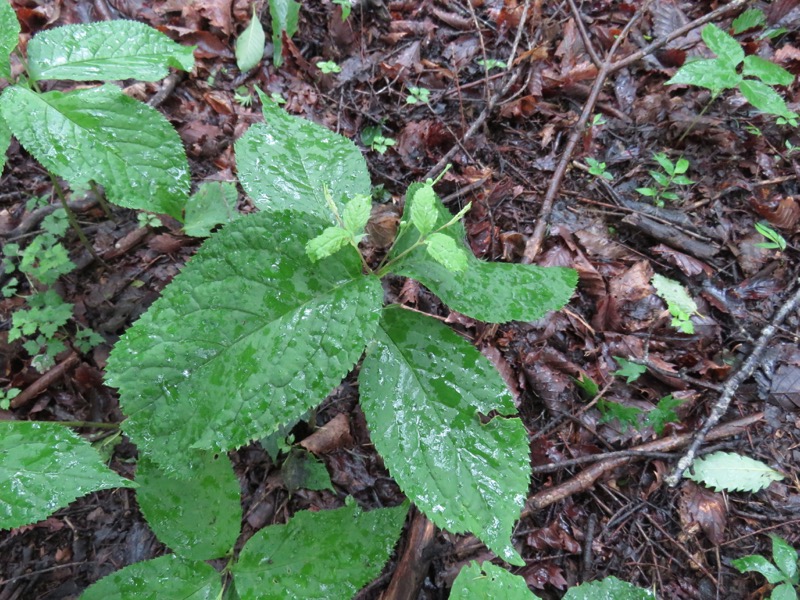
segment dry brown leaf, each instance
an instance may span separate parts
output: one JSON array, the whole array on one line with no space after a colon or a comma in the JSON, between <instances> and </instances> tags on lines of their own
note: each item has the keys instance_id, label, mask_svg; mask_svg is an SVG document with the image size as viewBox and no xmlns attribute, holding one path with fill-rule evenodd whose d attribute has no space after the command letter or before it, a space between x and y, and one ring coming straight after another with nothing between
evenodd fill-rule
<instances>
[{"instance_id":1,"label":"dry brown leaf","mask_svg":"<svg viewBox=\"0 0 800 600\"><path fill-rule=\"evenodd\" d=\"M338 449L353 446L353 440L350 430L350 425L348 416L344 413L340 413L327 423L299 443L304 448L310 452L317 455L326 454Z\"/></svg>"},{"instance_id":2,"label":"dry brown leaf","mask_svg":"<svg viewBox=\"0 0 800 600\"><path fill-rule=\"evenodd\" d=\"M691 535L692 526L699 526L711 542L716 545L721 544L725 538L724 533L727 520L727 513L724 499L722 494L714 492L691 481L686 481L682 487L679 503L679 513L682 525L686 532Z\"/></svg>"}]
</instances>

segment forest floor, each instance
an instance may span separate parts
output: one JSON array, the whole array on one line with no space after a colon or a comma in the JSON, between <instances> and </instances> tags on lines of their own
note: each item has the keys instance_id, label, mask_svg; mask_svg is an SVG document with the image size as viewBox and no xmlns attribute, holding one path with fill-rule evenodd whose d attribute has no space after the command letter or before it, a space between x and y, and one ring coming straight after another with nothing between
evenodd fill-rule
<instances>
[{"instance_id":1,"label":"forest floor","mask_svg":"<svg viewBox=\"0 0 800 600\"><path fill-rule=\"evenodd\" d=\"M800 269L800 134L751 108L734 89L715 99L698 87L664 85L687 57L708 56L698 25L668 44L640 54L649 44L726 5L720 2L484 0L363 1L344 22L340 6L327 0L303 2L298 33L284 43L282 66L276 70L269 55L248 74L237 70L232 46L252 15L250 0L139 1L135 0L14 1L25 37L58 25L124 18L144 21L197 50L195 71L154 84L131 84L126 91L145 101L161 93L159 108L177 128L188 152L194 181L235 180L233 142L261 115L253 86L284 98L284 108L352 139L363 149L382 209L375 224L390 227L397 219L406 187L453 165L436 188L453 212L472 201L465 223L473 253L481 259L573 267L581 278L569 306L537 322L488 326L450 311L420 286L404 286L403 301L418 310L442 317L494 362L511 388L531 437L534 470L527 512L515 531L515 544L528 564L515 570L541 598L560 598L569 585L613 575L671 599L760 598L769 593L761 576L739 574L730 560L757 552L770 557L770 533L800 548L800 317L796 309L759 345L759 337L798 288ZM100 262L71 234L66 240L77 269L62 278L59 289L81 322L106 340L87 354L68 350L43 377L19 342L7 343L11 312L22 302L17 296L0 300L0 385L21 388L24 395L1 418L74 421L122 421L114 390L103 385L103 367L116 339L144 312L200 245L169 220L142 228L134 211L115 208L109 218L97 204L74 197L73 204ZM165 553L139 512L133 490L119 489L89 494L44 521L0 535L0 600L75 598L91 583L120 567ZM300 509L338 507L349 493L365 507L397 505L403 496L371 446L351 376L316 412L316 427L340 417L340 439L322 455L336 491L288 491L279 468L257 444L230 453L242 485L245 534L284 520ZM730 405L700 453L723 450L760 460L787 476L759 492L715 492L686 479L673 488L664 481L752 351L758 352L754 371L735 387ZM493 558L474 538L439 532L420 549L409 525L384 573L357 596L376 599L389 587L401 558L416 550L426 557L412 598L443 599L464 563ZM57 205L47 173L14 141L0 183L0 240L26 243L50 208L25 208L35 196ZM779 36L763 38L756 29L737 36L747 50L800 74L800 12L797 1L750 2L765 9L767 28L786 28ZM650 281L656 273L681 282L698 305L691 333L679 332ZM659 151L674 163L686 158L692 184L673 187L677 197L658 208L635 188L650 187ZM628 427L613 417L618 406L649 411L668 395L681 401L661 433L641 424ZM131 478L137 449L123 439L108 457L112 468ZM648 372L630 383L616 375L618 356L646 363ZM766 248L755 224L764 223L786 239L786 249ZM795 111L800 97L798 82L779 91ZM726 30L741 9L720 13L712 22ZM588 158L604 163L610 179L590 174ZM338 63L341 72L325 74L316 66L321 60ZM270 32L268 3L258 1L261 19ZM409 104L414 87L430 91L428 97ZM305 426L293 430L296 442L313 433ZM610 56L614 41L630 23L623 41ZM395 142L381 152L379 135ZM242 192L239 209L253 210Z\"/></svg>"}]
</instances>

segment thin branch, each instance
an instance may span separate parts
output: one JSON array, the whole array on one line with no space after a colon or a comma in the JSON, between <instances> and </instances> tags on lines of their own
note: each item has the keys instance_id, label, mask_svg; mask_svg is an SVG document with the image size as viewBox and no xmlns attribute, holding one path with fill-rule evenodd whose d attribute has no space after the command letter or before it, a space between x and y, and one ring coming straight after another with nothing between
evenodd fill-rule
<instances>
[{"instance_id":1,"label":"thin branch","mask_svg":"<svg viewBox=\"0 0 800 600\"><path fill-rule=\"evenodd\" d=\"M758 339L750 355L738 371L731 376L722 387L721 393L710 414L700 430L696 434L691 444L670 475L664 479L672 487L676 486L684 472L693 462L698 450L705 440L709 432L725 414L735 393L743 382L751 376L764 354L768 343L787 316L797 309L800 304L800 278L798 278L796 291L781 307L770 324L765 327Z\"/></svg>"}]
</instances>

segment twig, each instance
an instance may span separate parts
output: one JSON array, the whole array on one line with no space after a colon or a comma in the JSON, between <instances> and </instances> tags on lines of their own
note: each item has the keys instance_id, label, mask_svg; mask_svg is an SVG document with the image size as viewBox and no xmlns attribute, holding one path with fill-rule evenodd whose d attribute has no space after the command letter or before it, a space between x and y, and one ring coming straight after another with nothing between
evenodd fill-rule
<instances>
[{"instance_id":1,"label":"twig","mask_svg":"<svg viewBox=\"0 0 800 600\"><path fill-rule=\"evenodd\" d=\"M420 589L428 570L432 557L429 550L435 540L436 532L436 526L419 511L415 509L415 513L410 526L407 544L394 572L390 583L380 600L414 600L419 597Z\"/></svg>"},{"instance_id":2,"label":"twig","mask_svg":"<svg viewBox=\"0 0 800 600\"><path fill-rule=\"evenodd\" d=\"M10 401L10 408L17 409L25 405L32 400L65 374L71 368L80 360L76 353L72 353L64 360L49 370L21 392Z\"/></svg>"},{"instance_id":3,"label":"twig","mask_svg":"<svg viewBox=\"0 0 800 600\"><path fill-rule=\"evenodd\" d=\"M696 434L689 447L672 472L665 480L671 487L677 485L683 473L693 462L698 450L705 440L710 431L726 413L732 399L741 384L751 376L766 350L768 343L786 317L800 306L800 277L797 281L798 286L793 295L783 304L770 323L766 326L757 340L750 355L738 371L731 376L722 387L720 396L702 427Z\"/></svg>"},{"instance_id":4,"label":"twig","mask_svg":"<svg viewBox=\"0 0 800 600\"><path fill-rule=\"evenodd\" d=\"M632 460L631 455L612 459L593 465L567 481L554 487L542 490L529 498L521 514L521 519L529 516L534 512L565 499L574 494L587 490L602 476L608 472ZM630 449L639 453L648 452L668 452L690 443L692 439L692 434L686 434L664 438L643 444ZM760 412L722 425L710 431L705 439L716 440L740 433L742 429L761 420L764 412Z\"/></svg>"},{"instance_id":5,"label":"twig","mask_svg":"<svg viewBox=\"0 0 800 600\"><path fill-rule=\"evenodd\" d=\"M148 100L147 104L152 107L155 108L159 107L175 89L178 83L185 77L185 73L182 71L176 71L167 76L159 90Z\"/></svg>"},{"instance_id":6,"label":"twig","mask_svg":"<svg viewBox=\"0 0 800 600\"><path fill-rule=\"evenodd\" d=\"M550 472L556 471L570 467L593 462L598 462L618 458L649 458L670 459L675 458L673 454L662 452L651 452L635 450L623 450L619 451L606 452L601 454L590 455L532 467L531 472L534 474Z\"/></svg>"},{"instance_id":7,"label":"twig","mask_svg":"<svg viewBox=\"0 0 800 600\"><path fill-rule=\"evenodd\" d=\"M532 234L526 244L522 263L530 264L537 256L541 248L547 228L555 199L572 158L573 153L584 131L602 89L611 70L613 56L634 25L642 16L652 0L647 0L626 25L615 41L606 58L601 65L589 96L584 105L583 111L570 136L551 180L540 209L539 218Z\"/></svg>"},{"instance_id":8,"label":"twig","mask_svg":"<svg viewBox=\"0 0 800 600\"><path fill-rule=\"evenodd\" d=\"M480 128L493 111L497 103L511 88L515 84L521 73L521 69L516 69L511 74L509 78L496 93L489 98L485 108L457 143L424 175L422 179L435 178L446 166L462 145L466 143ZM522 16L507 64L510 71L516 51L528 13L530 0L526 0Z\"/></svg>"},{"instance_id":9,"label":"twig","mask_svg":"<svg viewBox=\"0 0 800 600\"><path fill-rule=\"evenodd\" d=\"M603 62L595 51L591 42L580 12L574 1L575 0L568 0L572 12L585 48L595 66L599 69Z\"/></svg>"}]
</instances>

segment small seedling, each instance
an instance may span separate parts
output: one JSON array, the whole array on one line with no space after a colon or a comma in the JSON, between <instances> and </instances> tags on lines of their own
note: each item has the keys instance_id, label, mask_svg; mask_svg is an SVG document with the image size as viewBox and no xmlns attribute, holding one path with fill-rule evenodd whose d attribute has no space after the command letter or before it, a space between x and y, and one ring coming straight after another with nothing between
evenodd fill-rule
<instances>
[{"instance_id":1,"label":"small seedling","mask_svg":"<svg viewBox=\"0 0 800 600\"><path fill-rule=\"evenodd\" d=\"M600 423L607 423L616 420L620 426L623 433L630 428L637 428L639 424L639 418L643 411L636 407L627 406L617 402L601 399L597 402L597 407L601 414Z\"/></svg>"},{"instance_id":2,"label":"small seedling","mask_svg":"<svg viewBox=\"0 0 800 600\"><path fill-rule=\"evenodd\" d=\"M377 125L365 127L361 134L361 141L366 146L382 155L388 150L388 148L393 146L397 143L394 138L383 136L381 133L381 127Z\"/></svg>"},{"instance_id":3,"label":"small seedling","mask_svg":"<svg viewBox=\"0 0 800 600\"><path fill-rule=\"evenodd\" d=\"M613 181L613 175L609 173L606 169L606 163L598 161L592 157L587 157L586 161L589 167L589 173L597 177L603 178L609 181Z\"/></svg>"},{"instance_id":4,"label":"small seedling","mask_svg":"<svg viewBox=\"0 0 800 600\"><path fill-rule=\"evenodd\" d=\"M419 103L426 104L429 102L430 94L430 90L426 88L422 87L416 87L412 86L408 88L409 94L406 98L406 104L417 104Z\"/></svg>"},{"instance_id":5,"label":"small seedling","mask_svg":"<svg viewBox=\"0 0 800 600\"><path fill-rule=\"evenodd\" d=\"M629 361L625 358L614 356L614 360L619 364L620 368L611 374L620 377L625 377L628 384L632 383L638 379L643 374L647 371L647 368L643 365Z\"/></svg>"},{"instance_id":6,"label":"small seedling","mask_svg":"<svg viewBox=\"0 0 800 600\"><path fill-rule=\"evenodd\" d=\"M483 67L488 71L494 68L506 69L508 67L504 61L497 59L477 59L477 64Z\"/></svg>"},{"instance_id":7,"label":"small seedling","mask_svg":"<svg viewBox=\"0 0 800 600\"><path fill-rule=\"evenodd\" d=\"M19 394L21 390L13 387L6 390L0 390L0 409L4 410L8 410L10 407L10 402Z\"/></svg>"},{"instance_id":8,"label":"small seedling","mask_svg":"<svg viewBox=\"0 0 800 600\"><path fill-rule=\"evenodd\" d=\"M783 252L786 249L787 243L784 237L779 233L773 229L767 224L763 222L757 222L755 226L756 231L770 241L754 244L758 247L768 249L775 249Z\"/></svg>"},{"instance_id":9,"label":"small seedling","mask_svg":"<svg viewBox=\"0 0 800 600\"><path fill-rule=\"evenodd\" d=\"M800 583L800 571L798 567L798 552L782 538L776 535L770 535L772 542L772 552L773 558L772 563L762 555L750 555L731 561L733 566L742 573L755 572L765 577L770 584L778 584L772 591L771 600L798 600L797 588Z\"/></svg>"},{"instance_id":10,"label":"small seedling","mask_svg":"<svg viewBox=\"0 0 800 600\"><path fill-rule=\"evenodd\" d=\"M689 161L681 156L675 164L663 153L654 153L653 158L661 167L663 171L648 170L656 185L655 187L645 187L637 188L636 191L645 196L652 198L654 204L659 207L664 207L664 199L675 201L679 200L679 196L674 190L675 185L690 185L695 182L685 175L689 166Z\"/></svg>"},{"instance_id":11,"label":"small seedling","mask_svg":"<svg viewBox=\"0 0 800 600\"><path fill-rule=\"evenodd\" d=\"M321 61L316 63L316 65L320 70L324 74L335 74L341 72L341 67L333 61Z\"/></svg>"},{"instance_id":12,"label":"small seedling","mask_svg":"<svg viewBox=\"0 0 800 600\"><path fill-rule=\"evenodd\" d=\"M698 313L698 309L696 304L684 287L677 281L655 274L651 281L656 290L657 295L663 299L667 304L668 310L673 318L671 324L683 332L689 334L694 333L694 327L691 321L691 316Z\"/></svg>"},{"instance_id":13,"label":"small seedling","mask_svg":"<svg viewBox=\"0 0 800 600\"><path fill-rule=\"evenodd\" d=\"M153 228L157 228L163 226L161 221L156 215L149 213L145 212L141 212L137 214L137 221L140 228L148 227Z\"/></svg>"},{"instance_id":14,"label":"small seedling","mask_svg":"<svg viewBox=\"0 0 800 600\"><path fill-rule=\"evenodd\" d=\"M234 90L234 101L244 107L248 107L252 104L253 100L253 96L247 88L246 86L240 86Z\"/></svg>"},{"instance_id":15,"label":"small seedling","mask_svg":"<svg viewBox=\"0 0 800 600\"><path fill-rule=\"evenodd\" d=\"M597 127L603 125L607 123L607 121L603 115L601 114L595 114L590 125L590 127Z\"/></svg>"},{"instance_id":16,"label":"small seedling","mask_svg":"<svg viewBox=\"0 0 800 600\"><path fill-rule=\"evenodd\" d=\"M352 5L352 0L333 0L333 4L341 6L342 15L341 16L343 22L347 20L351 13Z\"/></svg>"},{"instance_id":17,"label":"small seedling","mask_svg":"<svg viewBox=\"0 0 800 600\"><path fill-rule=\"evenodd\" d=\"M286 100L280 93L276 92L272 92L269 97L270 100L276 104L281 105L285 104Z\"/></svg>"},{"instance_id":18,"label":"small seedling","mask_svg":"<svg viewBox=\"0 0 800 600\"><path fill-rule=\"evenodd\" d=\"M712 24L707 24L700 34L708 47L717 56L712 59L700 59L689 62L682 66L666 84L685 84L699 86L710 90L712 94L712 102L725 90L737 88L750 104L765 114L775 115L777 124L788 124L798 127L798 115L789 110L784 100L775 90L773 86L779 85L788 86L794 82L794 77L791 73L779 66L754 54L745 56L745 52L738 41L726 32ZM757 22L752 13L736 26L742 32Z\"/></svg>"}]
</instances>

